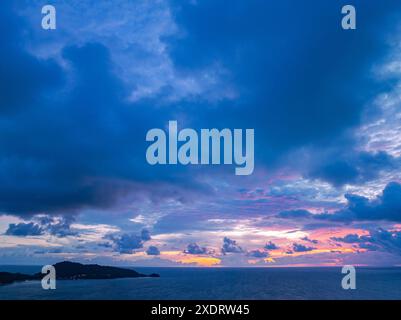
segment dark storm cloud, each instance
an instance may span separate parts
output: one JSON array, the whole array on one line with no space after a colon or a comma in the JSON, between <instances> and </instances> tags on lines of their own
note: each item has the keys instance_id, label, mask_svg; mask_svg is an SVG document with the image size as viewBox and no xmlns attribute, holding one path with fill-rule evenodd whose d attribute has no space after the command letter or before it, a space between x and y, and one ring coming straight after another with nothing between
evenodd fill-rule
<instances>
[{"instance_id":1,"label":"dark storm cloud","mask_svg":"<svg viewBox=\"0 0 401 320\"><path fill-rule=\"evenodd\" d=\"M28 27L23 20L10 13L13 4L8 0L4 0L0 5L0 43L1 47L0 58L0 116L6 116L17 112L24 108L28 107L43 94L48 90L57 89L63 81L63 75L60 67L53 60L40 60L26 53L21 47L21 38Z\"/></svg>"},{"instance_id":2,"label":"dark storm cloud","mask_svg":"<svg viewBox=\"0 0 401 320\"><path fill-rule=\"evenodd\" d=\"M252 250L247 253L248 256L256 258L265 258L269 256L268 252L259 250Z\"/></svg>"},{"instance_id":3,"label":"dark storm cloud","mask_svg":"<svg viewBox=\"0 0 401 320\"><path fill-rule=\"evenodd\" d=\"M271 241L269 241L264 247L264 249L269 250L274 250L279 248L278 246Z\"/></svg>"},{"instance_id":4,"label":"dark storm cloud","mask_svg":"<svg viewBox=\"0 0 401 320\"><path fill-rule=\"evenodd\" d=\"M293 247L292 248L293 252L306 252L311 251L315 249L314 247L306 246L301 244L295 243L293 243Z\"/></svg>"},{"instance_id":5,"label":"dark storm cloud","mask_svg":"<svg viewBox=\"0 0 401 320\"><path fill-rule=\"evenodd\" d=\"M159 249L155 246L149 246L147 250L146 251L147 255L160 255L160 253Z\"/></svg>"},{"instance_id":6,"label":"dark storm cloud","mask_svg":"<svg viewBox=\"0 0 401 320\"><path fill-rule=\"evenodd\" d=\"M339 242L354 244L361 249L365 249L369 251L384 251L392 253L401 254L401 232L399 231L388 230L381 228L378 229L370 230L368 235L359 236L355 234L349 234L342 238L333 237L332 240Z\"/></svg>"},{"instance_id":7,"label":"dark storm cloud","mask_svg":"<svg viewBox=\"0 0 401 320\"><path fill-rule=\"evenodd\" d=\"M60 216L56 217L44 216L32 217L35 222L12 224L10 224L6 232L6 235L22 236L28 236L48 234L55 236L60 238L75 235L79 234L71 229L71 224L74 220L73 218L69 217Z\"/></svg>"},{"instance_id":8,"label":"dark storm cloud","mask_svg":"<svg viewBox=\"0 0 401 320\"><path fill-rule=\"evenodd\" d=\"M5 233L6 235L23 237L28 236L37 236L41 235L45 232L44 231L40 225L30 222L32 223L26 223L10 224L8 228Z\"/></svg>"},{"instance_id":9,"label":"dark storm cloud","mask_svg":"<svg viewBox=\"0 0 401 320\"><path fill-rule=\"evenodd\" d=\"M81 48L68 48L64 50L64 58L72 64L77 73L79 81L75 89L68 98L60 97L61 101L36 106L32 111L27 110L19 117L12 130L6 130L2 138L2 157L8 156L3 163L0 173L3 183L0 189L0 204L2 210L11 213L34 213L40 211L59 211L72 210L86 206L107 207L113 204L118 197L124 195L132 187L129 181L140 181L146 179L143 174L139 173L135 158L136 151L141 145L138 141L143 141L139 127L135 123L133 114L127 114L118 98L121 89L118 82L111 73L108 51L100 45L92 44ZM36 132L27 140L23 137L29 132Z\"/></svg>"},{"instance_id":10,"label":"dark storm cloud","mask_svg":"<svg viewBox=\"0 0 401 320\"><path fill-rule=\"evenodd\" d=\"M397 168L401 168L400 159L391 156L384 152L372 153L364 152L350 155L345 155L342 159L340 155L332 154L319 160L320 164L316 164L312 170L308 175L313 178L316 177L327 181L336 186L341 186L347 183L360 184L376 178L383 171Z\"/></svg>"},{"instance_id":11,"label":"dark storm cloud","mask_svg":"<svg viewBox=\"0 0 401 320\"><path fill-rule=\"evenodd\" d=\"M345 196L348 202L347 207L332 214L322 214L313 216L319 219L324 219L336 221L341 221L370 220L368 221L376 220L401 221L401 184L393 181L386 186L381 195L374 199L370 200L362 196L351 194L346 194Z\"/></svg>"},{"instance_id":12,"label":"dark storm cloud","mask_svg":"<svg viewBox=\"0 0 401 320\"><path fill-rule=\"evenodd\" d=\"M258 136L256 143L257 161L271 166L286 152L303 145L314 146L314 153L318 154L327 148L334 148L340 154L354 153L355 140L348 130L360 124L361 116L367 102L374 98L380 87L370 75L372 65L382 58L386 48L383 44L385 39L381 36L396 26L397 18L392 15L401 5L398 1L387 1L385 5L371 2L356 1L355 5L358 9L358 22L362 27L353 32L344 32L340 26L341 16L339 3L310 1L304 2L287 1L273 2L249 1L232 1L228 7L225 1L212 1L177 3L175 13L177 23L184 31L179 37L168 39L169 51L177 68L185 72L202 69L218 64L228 70L225 80L231 83L238 93L239 98L231 102L221 102L218 109L199 104L185 105L188 110L202 110L196 122L218 127L223 117L230 127L253 127ZM333 164L333 168L320 169L320 163L317 168L308 168L312 175L337 184L343 183L348 179L355 179L357 175L367 175L370 170L355 173L352 168L348 168L336 182L334 172L345 166L340 164ZM368 158L367 162L377 161Z\"/></svg>"},{"instance_id":13,"label":"dark storm cloud","mask_svg":"<svg viewBox=\"0 0 401 320\"><path fill-rule=\"evenodd\" d=\"M108 235L104 238L112 241L114 250L120 253L125 254L129 254L134 252L135 250L143 248L144 243L151 239L150 235L148 231L144 229L139 236L133 233L113 234ZM143 235L146 234L145 239L144 239Z\"/></svg>"},{"instance_id":14,"label":"dark storm cloud","mask_svg":"<svg viewBox=\"0 0 401 320\"><path fill-rule=\"evenodd\" d=\"M49 234L59 237L73 236L78 234L77 232L72 230L70 225L74 222L74 218L70 216L60 216L56 218L54 217L48 217L44 220L46 221L41 220L41 224L46 230Z\"/></svg>"},{"instance_id":15,"label":"dark storm cloud","mask_svg":"<svg viewBox=\"0 0 401 320\"><path fill-rule=\"evenodd\" d=\"M143 241L147 241L151 240L151 236L149 230L145 229L144 228L141 232L141 238Z\"/></svg>"},{"instance_id":16,"label":"dark storm cloud","mask_svg":"<svg viewBox=\"0 0 401 320\"><path fill-rule=\"evenodd\" d=\"M396 231L386 230L381 228L371 231L369 235L370 238L366 245L368 245L375 250L379 248L386 251L396 253L401 253L401 231Z\"/></svg>"},{"instance_id":17,"label":"dark storm cloud","mask_svg":"<svg viewBox=\"0 0 401 320\"><path fill-rule=\"evenodd\" d=\"M343 237L332 237L331 239L335 241L347 243L357 243L361 242L366 241L366 238L362 236L360 236L356 234L349 234Z\"/></svg>"},{"instance_id":18,"label":"dark storm cloud","mask_svg":"<svg viewBox=\"0 0 401 320\"><path fill-rule=\"evenodd\" d=\"M184 250L184 253L191 254L206 254L208 251L206 247L202 247L200 246L196 243L190 243L192 244L188 244L186 250Z\"/></svg>"},{"instance_id":19,"label":"dark storm cloud","mask_svg":"<svg viewBox=\"0 0 401 320\"><path fill-rule=\"evenodd\" d=\"M221 250L223 254L230 253L242 253L243 251L243 249L238 245L236 241L225 237L223 240L223 245Z\"/></svg>"},{"instance_id":20,"label":"dark storm cloud","mask_svg":"<svg viewBox=\"0 0 401 320\"><path fill-rule=\"evenodd\" d=\"M133 252L134 250L139 249L143 247L143 241L140 236L139 236L135 234L121 234L123 235L111 236L109 237L114 243L116 251L117 251L124 254L129 254Z\"/></svg>"},{"instance_id":21,"label":"dark storm cloud","mask_svg":"<svg viewBox=\"0 0 401 320\"><path fill-rule=\"evenodd\" d=\"M346 194L343 196L347 199L347 203L345 207L332 213L325 213L313 214L306 210L298 210L284 211L278 214L277 217L287 219L292 219L305 218L319 220L326 220L331 222L346 223L357 221L365 221L385 220L399 222L401 221L401 184L397 182L390 182L384 189L382 193L372 200L356 194ZM311 229L316 229L328 227L331 225L324 223L320 223L316 224L312 223L304 226L304 230Z\"/></svg>"},{"instance_id":22,"label":"dark storm cloud","mask_svg":"<svg viewBox=\"0 0 401 320\"><path fill-rule=\"evenodd\" d=\"M145 136L149 127L163 127L170 117L166 107L155 112L156 104L149 100L134 104L126 101L129 93L114 73L114 68L108 49L101 44L93 43L67 47L62 50L62 57L68 68L61 69L54 60L38 60L21 47L26 26L12 11L6 0L0 4L0 117L0 181L0 212L21 215L32 215L43 212L54 214L68 214L84 208L107 208L115 205L117 201L129 195L136 200L148 195L154 203L166 197L185 199L185 192L180 191L180 182L188 190L198 189L196 183L189 183L187 179L174 178L175 168L155 167L150 171L144 155L146 148ZM177 184L168 188L150 186L155 177L160 181ZM67 84L61 80L68 76L63 72L69 72L68 77L74 81Z\"/></svg>"}]
</instances>

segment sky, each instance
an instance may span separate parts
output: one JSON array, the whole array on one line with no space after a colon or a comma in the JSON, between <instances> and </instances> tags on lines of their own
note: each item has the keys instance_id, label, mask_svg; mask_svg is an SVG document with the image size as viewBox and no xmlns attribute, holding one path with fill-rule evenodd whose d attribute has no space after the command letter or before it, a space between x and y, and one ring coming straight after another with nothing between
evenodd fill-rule
<instances>
[{"instance_id":1,"label":"sky","mask_svg":"<svg viewBox=\"0 0 401 320\"><path fill-rule=\"evenodd\" d=\"M57 15L57 30L43 30L41 9L49 1L35 0L3 1L0 8L0 264L46 264L65 260L116 265L190 267L251 267L368 265L373 266L401 266L401 2L397 0L307 1L224 1L220 0L186 1L131 1L53 0ZM167 165L151 166L146 161L146 133L153 128L166 128L170 120L177 121L179 128L255 129L255 170L250 176L235 176L234 165ZM350 2L356 7L357 30L343 30L341 8Z\"/></svg>"}]
</instances>

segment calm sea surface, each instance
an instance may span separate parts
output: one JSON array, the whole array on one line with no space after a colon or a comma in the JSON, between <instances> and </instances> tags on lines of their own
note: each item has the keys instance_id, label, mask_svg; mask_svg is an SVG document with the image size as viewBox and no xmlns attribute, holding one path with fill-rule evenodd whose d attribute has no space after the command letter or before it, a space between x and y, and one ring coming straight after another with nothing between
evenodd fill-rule
<instances>
[{"instance_id":1,"label":"calm sea surface","mask_svg":"<svg viewBox=\"0 0 401 320\"><path fill-rule=\"evenodd\" d=\"M342 290L341 285L341 268L172 268L137 268L133 268L142 273L159 273L161 278L142 278L107 280L91 280L57 281L57 290L43 290L39 281L32 281L0 286L0 299L143 299L147 300L170 299L303 299L401 299L401 268L357 268L357 290ZM0 266L0 271L31 273L39 272L41 268L37 266Z\"/></svg>"}]
</instances>

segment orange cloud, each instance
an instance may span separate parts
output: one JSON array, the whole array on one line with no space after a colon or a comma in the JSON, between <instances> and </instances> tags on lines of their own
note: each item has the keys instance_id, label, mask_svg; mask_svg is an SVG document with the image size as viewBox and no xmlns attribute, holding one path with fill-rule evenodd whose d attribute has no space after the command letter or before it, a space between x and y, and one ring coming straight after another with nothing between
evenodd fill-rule
<instances>
[{"instance_id":1,"label":"orange cloud","mask_svg":"<svg viewBox=\"0 0 401 320\"><path fill-rule=\"evenodd\" d=\"M185 264L196 264L199 266L206 267L210 267L218 265L221 263L221 260L217 258L211 257L190 256L189 256L185 256L174 261L179 262Z\"/></svg>"},{"instance_id":2,"label":"orange cloud","mask_svg":"<svg viewBox=\"0 0 401 320\"><path fill-rule=\"evenodd\" d=\"M184 254L183 252L179 251L164 251L160 253L162 257L167 259L171 261L178 262L184 264L196 264L197 266L206 267L210 267L218 265L222 262L219 258L197 255L192 255Z\"/></svg>"}]
</instances>

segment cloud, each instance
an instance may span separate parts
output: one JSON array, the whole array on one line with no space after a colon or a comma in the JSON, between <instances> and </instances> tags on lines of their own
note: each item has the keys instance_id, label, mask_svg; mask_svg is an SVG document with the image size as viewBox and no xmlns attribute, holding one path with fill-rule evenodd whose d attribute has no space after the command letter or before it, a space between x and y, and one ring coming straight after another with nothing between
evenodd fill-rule
<instances>
[{"instance_id":1,"label":"cloud","mask_svg":"<svg viewBox=\"0 0 401 320\"><path fill-rule=\"evenodd\" d=\"M243 249L237 244L235 240L230 239L226 237L223 240L223 245L221 250L223 254L230 253L242 253L243 251Z\"/></svg>"},{"instance_id":2,"label":"cloud","mask_svg":"<svg viewBox=\"0 0 401 320\"><path fill-rule=\"evenodd\" d=\"M311 251L315 249L314 247L311 247L296 243L293 243L293 247L292 248L294 252L306 252Z\"/></svg>"},{"instance_id":3,"label":"cloud","mask_svg":"<svg viewBox=\"0 0 401 320\"><path fill-rule=\"evenodd\" d=\"M146 229L142 229L141 234L141 238L143 241L147 241L151 240L151 236L149 231Z\"/></svg>"},{"instance_id":4,"label":"cloud","mask_svg":"<svg viewBox=\"0 0 401 320\"><path fill-rule=\"evenodd\" d=\"M117 100L115 95L118 90L117 83L108 71L108 54L106 49L99 45L92 44L81 48L66 48L63 57L78 71L77 78L79 83L67 97L59 95L56 108L51 107L52 102L44 99L35 89L36 98L31 98L30 103L17 118L10 118L14 130L1 126L2 131L8 132L4 138L10 141L2 147L0 175L3 182L0 191L1 211L23 215L35 213L73 210L85 205L103 206L108 204L118 190L118 186L113 190L111 185L101 179L96 182L96 166L93 161L96 155L106 161L100 154L110 147L101 148L99 144L90 138L91 134L83 128L96 131L99 139L106 145L106 135L113 136L112 129L99 124L104 120L107 105L116 107ZM23 149L24 132L37 132L30 137L28 145ZM47 77L39 68L32 71L35 75L23 74L27 77ZM83 146L77 136L83 136L92 141L90 145ZM108 87L102 94L91 95L92 92L99 92L100 87ZM90 116L89 106L100 108ZM20 91L20 96L24 96L26 89L17 87ZM19 66L19 61L13 61L12 66ZM82 110L77 110L81 105L87 105ZM92 122L90 127L81 124ZM90 178L84 181L85 172ZM19 180L18 176L23 177L23 183ZM53 150L51 154L44 150ZM88 170L94 170L91 175ZM6 159L13 158L12 162ZM43 126L44 121L47 125Z\"/></svg>"},{"instance_id":5,"label":"cloud","mask_svg":"<svg viewBox=\"0 0 401 320\"><path fill-rule=\"evenodd\" d=\"M147 255L151 255L155 256L156 255L160 255L160 253L159 249L155 246L149 246L147 250L146 251Z\"/></svg>"},{"instance_id":6,"label":"cloud","mask_svg":"<svg viewBox=\"0 0 401 320\"><path fill-rule=\"evenodd\" d=\"M2 1L0 8L0 44L2 48L0 55L0 116L15 114L17 112L30 107L38 98L42 94L49 90L56 90L63 82L63 75L60 66L53 60L41 60L36 58L25 52L22 48L21 39L23 35L24 29L28 28L26 22L12 13L12 6L9 1Z\"/></svg>"},{"instance_id":7,"label":"cloud","mask_svg":"<svg viewBox=\"0 0 401 320\"><path fill-rule=\"evenodd\" d=\"M368 251L376 251L380 250L380 247L374 244L368 243L360 243L358 248L365 249Z\"/></svg>"},{"instance_id":8,"label":"cloud","mask_svg":"<svg viewBox=\"0 0 401 320\"><path fill-rule=\"evenodd\" d=\"M309 242L315 244L316 244L320 241L313 239L311 239L307 237L303 237L302 239L301 237L301 240Z\"/></svg>"},{"instance_id":9,"label":"cloud","mask_svg":"<svg viewBox=\"0 0 401 320\"><path fill-rule=\"evenodd\" d=\"M60 238L75 235L79 234L71 229L71 223L75 220L71 217L64 217L62 216L52 217L45 215L39 215L33 217L33 222L25 223L14 224L10 224L6 233L8 235L23 236L27 236L49 234Z\"/></svg>"},{"instance_id":10,"label":"cloud","mask_svg":"<svg viewBox=\"0 0 401 320\"><path fill-rule=\"evenodd\" d=\"M128 198L130 202L150 198L155 202L168 198L185 199L185 195L197 189L197 184L190 182L186 178L178 179L175 175L178 169L157 167L150 170L144 155L147 145L144 138L150 127L163 127L171 118L171 108L157 108L157 97L134 102L128 100L130 92L116 72L116 68L108 47L94 40L61 48L59 60L37 59L24 48L26 22L18 17L4 0L0 5L0 105L0 116L7 115L7 121L1 121L0 186L0 212L26 217L41 213L71 215L88 208L104 209L116 206Z\"/></svg>"},{"instance_id":11,"label":"cloud","mask_svg":"<svg viewBox=\"0 0 401 320\"><path fill-rule=\"evenodd\" d=\"M46 216L44 217L39 217L38 220L41 224L44 229L50 234L58 237L62 237L78 235L78 233L77 232L72 230L70 225L74 222L74 218L70 216L64 216L52 217Z\"/></svg>"},{"instance_id":12,"label":"cloud","mask_svg":"<svg viewBox=\"0 0 401 320\"><path fill-rule=\"evenodd\" d=\"M319 159L320 164L316 164L308 175L309 177L321 179L327 181L336 186L342 186L345 184L360 184L377 178L381 172L401 167L399 158L395 158L385 152L370 153L366 152L354 152L350 154L348 153L344 155L332 154L328 154L326 157Z\"/></svg>"},{"instance_id":13,"label":"cloud","mask_svg":"<svg viewBox=\"0 0 401 320\"><path fill-rule=\"evenodd\" d=\"M300 217L321 220L325 220L335 222L369 221L384 220L397 222L401 221L401 184L397 182L390 182L385 187L381 194L375 198L371 199L355 194L345 194L344 196L348 202L344 208L337 210L332 213L328 213L326 212L313 214L306 210L293 210L280 212L277 216L278 217L287 219ZM317 228L330 226L326 224L319 224L315 226L313 225L306 225L306 228Z\"/></svg>"},{"instance_id":14,"label":"cloud","mask_svg":"<svg viewBox=\"0 0 401 320\"><path fill-rule=\"evenodd\" d=\"M388 2L385 6L373 5L365 8L361 23L365 26L358 35L342 32L341 28L334 30L332 26L338 24L338 6L330 2L321 2L305 10L305 4L286 1L261 3L257 1L239 2L228 8L224 1L201 1L195 5L191 3L177 3L173 8L177 25L184 33L176 37L172 36L167 39L169 53L177 69L184 73L203 69L217 64L228 71L226 79L235 89L239 98L234 101L236 108L232 108L233 103L222 102L212 108L199 102L186 105L189 110L198 110L201 106L203 111L197 122L217 126L224 114L229 127L251 125L261 138L256 144L259 159L262 164L272 166L286 153L305 146L312 146L310 157L319 159L324 150L336 145L341 153L354 152L355 139L350 129L357 127L368 102L375 97L378 85L374 77L369 77L372 65L383 57L385 35L395 31L398 25L397 17L390 17L396 8L400 8L400 4L395 1ZM275 41L277 25L281 25L281 32L286 35L286 42ZM346 46L348 54L338 54L338 44ZM320 40L322 34L330 37L330 44ZM320 171L309 168L316 176L325 177ZM301 83L293 74L304 74ZM292 23L287 25L280 24L284 18ZM375 21L392 21L386 24L371 23ZM327 179L334 178L334 174L328 174ZM361 58L355 62L354 54ZM312 51L309 43L315 44ZM319 168L322 164L312 163ZM279 67L286 65L286 71ZM333 85L339 89L333 92ZM350 77L343 78L346 72ZM289 13L288 5L293 9ZM298 39L310 39L305 42ZM206 23L204 16L209 16ZM315 31L319 24L319 32ZM362 96L358 92L367 93ZM367 168L363 173L369 173Z\"/></svg>"},{"instance_id":15,"label":"cloud","mask_svg":"<svg viewBox=\"0 0 401 320\"><path fill-rule=\"evenodd\" d=\"M371 200L365 197L353 194L346 194L345 197L348 202L345 209L337 211L332 214L324 214L314 215L318 219L323 219L337 221L347 221L364 220L371 221L378 220L401 221L401 184L397 182L391 182L383 190L382 194Z\"/></svg>"},{"instance_id":16,"label":"cloud","mask_svg":"<svg viewBox=\"0 0 401 320\"><path fill-rule=\"evenodd\" d=\"M115 248L118 252L125 254L129 254L133 252L134 250L139 249L143 247L143 242L140 236L133 234L121 234L123 235L115 236L111 236L110 239L114 242Z\"/></svg>"},{"instance_id":17,"label":"cloud","mask_svg":"<svg viewBox=\"0 0 401 320\"><path fill-rule=\"evenodd\" d=\"M381 228L377 228L379 229L370 230L369 235L359 236L355 234L349 234L342 238L338 238L334 237L330 239L339 242L357 244L359 248L368 250L369 251L384 251L396 254L401 254L401 231L388 230Z\"/></svg>"},{"instance_id":18,"label":"cloud","mask_svg":"<svg viewBox=\"0 0 401 320\"><path fill-rule=\"evenodd\" d=\"M60 238L78 235L78 232L71 229L71 224L75 220L71 217L57 216L52 217L47 215L38 215L33 217L32 218L33 222L28 223L10 224L7 233L11 235L25 236L49 234Z\"/></svg>"},{"instance_id":19,"label":"cloud","mask_svg":"<svg viewBox=\"0 0 401 320\"><path fill-rule=\"evenodd\" d=\"M147 75L141 64L141 54L136 54L131 66L124 59L124 68L118 68L111 39L87 30L82 38L76 35L78 45L61 46L59 60L39 59L28 53L20 43L29 44L23 34L25 24L6 4L2 4L1 44L2 48L0 60L11 62L3 64L5 78L2 82L5 99L0 103L13 111L7 121L0 123L2 152L0 156L0 211L24 216L45 212L52 214L72 214L88 208L111 208L127 200L149 198L153 201L172 197L181 201L188 196L188 189L196 188L196 183L186 169L156 167L149 170L143 156L146 144L143 138L150 127L163 127L171 117L185 109L186 115L195 114L194 110L203 109L203 114L188 118L187 123L194 127L220 127L223 115L226 127L254 127L261 138L257 144L259 162L268 166L291 150L306 145L316 145L321 148L350 128L358 124L365 104L355 92L364 92L375 86L366 75L371 63L382 53L382 38L357 36L335 31L330 44L322 43L314 25L321 25L322 34L332 32L332 25L338 21L337 8L332 4L319 4L300 19L295 11L288 16L287 3L265 4L236 2L235 9L229 8L221 1L204 1L196 5L184 4L161 5L154 16L146 5L145 17L152 27L154 38L135 31L135 37L118 26L118 48L126 38L131 48L139 45L141 53L148 43L133 38L143 36L158 49L154 53L163 52L163 60L169 62L173 74L205 75L201 78L216 78L212 70L221 70L227 87L234 88L239 97L233 101L225 95L211 103L195 95L179 104L171 103L160 109L157 103L164 94L170 96L177 86L162 85L161 89L153 83L158 79L134 79L138 92L144 89L143 82L152 83L151 95L133 102L128 99L132 91L121 78L120 69L138 70ZM370 7L363 19L374 16L374 27L385 28L380 24L395 5L386 3L386 7ZM288 41L267 41L275 38L274 26L282 20L283 14L301 28L286 26L284 30ZM348 43L347 55L335 56L338 43ZM153 16L167 18L165 29L155 23ZM317 44L312 53L307 43L300 42L304 37ZM306 75L301 84L292 76L292 72ZM237 33L238 21L251 21ZM13 101L20 97L30 97L27 104ZM278 65L286 65L291 72L282 72ZM161 181L169 183L169 187L155 187ZM359 32L370 35L368 26ZM321 19L320 12L327 12L327 19ZM269 18L260 16L260 12L269 12ZM59 43L72 43L68 37ZM15 81L4 80L13 74ZM296 3L297 9L302 10L305 6ZM333 85L340 86L333 95ZM360 56L357 62L350 57ZM129 19L125 16L122 27ZM109 19L100 15L96 19ZM367 162L380 162L376 158ZM259 30L269 30L262 35ZM32 133L27 143L27 133ZM205 22L204 13L210 18ZM344 80L344 73L351 74ZM353 94L348 91L352 84ZM210 17L211 10L217 14ZM218 28L222 23L228 27ZM7 97L8 92L16 97ZM22 109L15 104L24 105Z\"/></svg>"},{"instance_id":20,"label":"cloud","mask_svg":"<svg viewBox=\"0 0 401 320\"><path fill-rule=\"evenodd\" d=\"M91 207L104 208L114 205L118 199L137 190L138 197L147 192L145 187L140 188L135 182L147 180L143 173L149 171L138 169L145 165L144 161L135 163L135 150L144 149L141 134L131 132L134 127L139 131L140 128L133 119L139 119L135 111L127 111L130 115L124 115L122 103L116 98L115 79L108 77L107 70L98 74L82 75L82 83L76 92L71 93L71 100L60 102L58 111L46 108L51 106L44 103L21 120L24 124L20 127L16 125L6 139L14 143L4 147L7 153L7 148L13 149L13 161L4 160L0 173L3 183L0 189L1 211L23 215L40 212L58 213L73 212L83 207ZM67 50L66 59L72 59L80 73L89 72L89 60L93 61L98 69L107 66L107 50L98 45L89 45L81 48L71 48ZM39 134L30 138L30 155L24 155L25 151L19 148L22 142L19 138L22 133L22 126ZM106 93L101 97L83 96L83 92L99 92L95 84L109 88L110 96ZM43 117L42 112L52 126L42 127L38 118ZM77 111L81 103L97 109L91 116L92 111L84 107ZM90 142L83 146L77 136L85 136ZM12 176L12 172L25 177L25 182L21 185L17 176ZM107 117L120 119L107 126L102 125L108 121ZM91 123L90 125L77 127L72 122ZM43 148L54 151L53 155L38 151ZM154 188L154 199L164 195ZM91 130L97 132L99 140L91 138ZM109 174L117 178L108 179ZM76 158L73 153L82 155ZM146 115L146 109L141 113ZM36 175L29 174L37 171ZM142 128L146 121L142 121ZM86 67L80 65L86 63ZM67 149L72 150L68 154ZM96 60L91 58L96 56Z\"/></svg>"},{"instance_id":21,"label":"cloud","mask_svg":"<svg viewBox=\"0 0 401 320\"><path fill-rule=\"evenodd\" d=\"M269 250L273 250L278 249L278 246L271 241L269 241L264 247L264 249Z\"/></svg>"},{"instance_id":22,"label":"cloud","mask_svg":"<svg viewBox=\"0 0 401 320\"><path fill-rule=\"evenodd\" d=\"M190 243L192 244L188 244L186 250L184 250L184 253L191 254L204 254L208 253L208 251L206 247L200 247L198 244L194 243Z\"/></svg>"},{"instance_id":23,"label":"cloud","mask_svg":"<svg viewBox=\"0 0 401 320\"><path fill-rule=\"evenodd\" d=\"M114 246L113 246L116 251L123 254L129 254L134 252L135 250L143 248L144 243L150 239L150 235L147 230L143 229L140 235L135 234L131 233L115 234L110 234L104 237L106 239L111 240Z\"/></svg>"},{"instance_id":24,"label":"cloud","mask_svg":"<svg viewBox=\"0 0 401 320\"><path fill-rule=\"evenodd\" d=\"M107 242L103 242L96 244L100 247L105 248L111 248L113 247L111 243Z\"/></svg>"},{"instance_id":25,"label":"cloud","mask_svg":"<svg viewBox=\"0 0 401 320\"><path fill-rule=\"evenodd\" d=\"M351 243L359 243L365 241L366 241L366 237L357 235L358 234L349 234L343 237L332 237L331 239L338 242Z\"/></svg>"},{"instance_id":26,"label":"cloud","mask_svg":"<svg viewBox=\"0 0 401 320\"><path fill-rule=\"evenodd\" d=\"M256 258L267 258L269 256L268 252L259 250L252 250L247 253L248 256Z\"/></svg>"},{"instance_id":27,"label":"cloud","mask_svg":"<svg viewBox=\"0 0 401 320\"><path fill-rule=\"evenodd\" d=\"M32 222L28 223L26 223L10 224L8 228L5 233L7 235L23 237L28 236L37 236L41 235L45 232L44 231L40 225Z\"/></svg>"},{"instance_id":28,"label":"cloud","mask_svg":"<svg viewBox=\"0 0 401 320\"><path fill-rule=\"evenodd\" d=\"M309 211L305 210L285 210L287 211L283 211L278 214L277 217L284 219L293 219L308 218L312 216L312 215Z\"/></svg>"}]
</instances>

